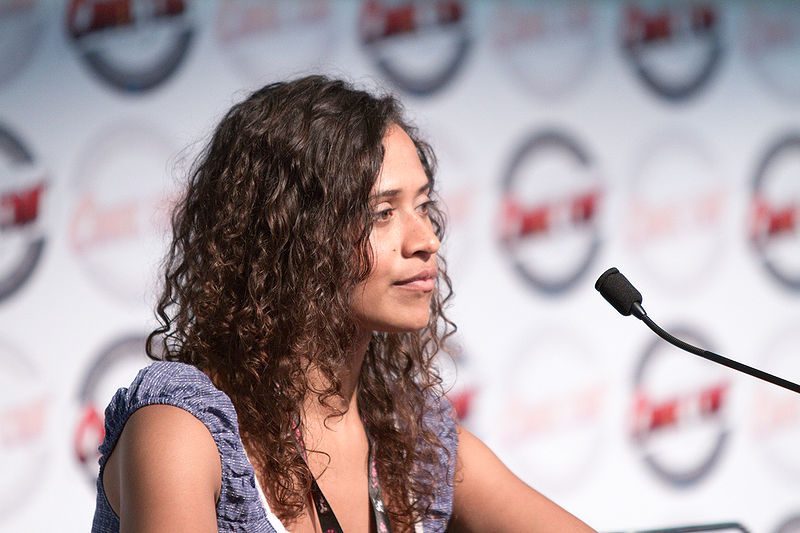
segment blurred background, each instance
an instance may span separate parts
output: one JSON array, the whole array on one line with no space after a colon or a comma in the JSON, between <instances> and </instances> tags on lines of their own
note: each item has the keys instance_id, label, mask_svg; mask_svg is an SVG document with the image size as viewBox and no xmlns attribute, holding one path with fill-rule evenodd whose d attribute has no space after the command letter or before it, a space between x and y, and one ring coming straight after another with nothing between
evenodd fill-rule
<instances>
[{"instance_id":1,"label":"blurred background","mask_svg":"<svg viewBox=\"0 0 800 533\"><path fill-rule=\"evenodd\" d=\"M445 247L456 292L450 314L459 325L457 357L441 361L462 423L487 442L520 477L601 531L738 520L754 532L800 533L800 396L668 347L634 319L620 317L595 291L592 284L607 267L616 266L644 293L644 306L654 320L683 339L792 380L800 381L800 8L797 2L532 2L402 1L0 0L0 531L86 531L90 528L105 404L146 363L142 340L152 328L158 264L168 235L168 213L193 158L227 108L267 82L320 71L370 89L395 92L440 157L439 186L451 220Z\"/></svg>"}]
</instances>

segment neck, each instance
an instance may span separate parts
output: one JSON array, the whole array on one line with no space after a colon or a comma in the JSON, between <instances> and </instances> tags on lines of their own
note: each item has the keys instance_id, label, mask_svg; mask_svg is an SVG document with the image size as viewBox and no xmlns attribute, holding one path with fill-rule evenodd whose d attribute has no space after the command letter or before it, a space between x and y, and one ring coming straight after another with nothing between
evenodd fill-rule
<instances>
[{"instance_id":1,"label":"neck","mask_svg":"<svg viewBox=\"0 0 800 533\"><path fill-rule=\"evenodd\" d=\"M361 424L357 403L358 391L358 385L362 364L371 339L372 331L360 329L357 337L348 353L347 361L343 367L337 370L337 375L341 383L341 395L332 397L326 400L327 405L320 403L320 394L313 392L326 389L329 385L328 381L322 373L312 367L309 372L309 383L312 392L305 399L302 411L303 424L314 433L314 428L318 429L324 426L330 428L345 423L353 422ZM331 414L343 413L343 415L327 419Z\"/></svg>"}]
</instances>

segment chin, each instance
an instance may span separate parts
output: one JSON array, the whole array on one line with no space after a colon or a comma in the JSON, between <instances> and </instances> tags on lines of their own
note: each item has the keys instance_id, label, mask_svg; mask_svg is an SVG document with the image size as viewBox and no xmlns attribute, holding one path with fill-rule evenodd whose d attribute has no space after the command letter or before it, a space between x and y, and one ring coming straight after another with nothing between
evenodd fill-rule
<instances>
[{"instance_id":1,"label":"chin","mask_svg":"<svg viewBox=\"0 0 800 533\"><path fill-rule=\"evenodd\" d=\"M423 322L416 323L393 324L389 325L389 324L384 325L381 327L377 328L377 331L381 331L387 333L411 333L419 331L423 329L428 325L427 321Z\"/></svg>"},{"instance_id":2,"label":"chin","mask_svg":"<svg viewBox=\"0 0 800 533\"><path fill-rule=\"evenodd\" d=\"M428 326L430 314L426 313L418 316L395 317L381 321L376 321L364 325L369 329L386 333L408 333L418 331Z\"/></svg>"},{"instance_id":3,"label":"chin","mask_svg":"<svg viewBox=\"0 0 800 533\"><path fill-rule=\"evenodd\" d=\"M415 313L410 313L403 318L398 325L398 332L413 332L418 331L424 328L428 325L430 318L429 308L426 305L425 309Z\"/></svg>"}]
</instances>

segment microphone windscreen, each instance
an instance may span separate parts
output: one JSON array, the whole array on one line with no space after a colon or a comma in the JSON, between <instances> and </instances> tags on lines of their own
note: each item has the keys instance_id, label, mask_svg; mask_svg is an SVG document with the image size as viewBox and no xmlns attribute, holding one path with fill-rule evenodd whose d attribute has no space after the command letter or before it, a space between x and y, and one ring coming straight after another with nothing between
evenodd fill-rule
<instances>
[{"instance_id":1,"label":"microphone windscreen","mask_svg":"<svg viewBox=\"0 0 800 533\"><path fill-rule=\"evenodd\" d=\"M619 312L625 316L630 316L634 302L641 304L642 300L642 295L614 266L603 273L596 282L595 287L608 302Z\"/></svg>"}]
</instances>

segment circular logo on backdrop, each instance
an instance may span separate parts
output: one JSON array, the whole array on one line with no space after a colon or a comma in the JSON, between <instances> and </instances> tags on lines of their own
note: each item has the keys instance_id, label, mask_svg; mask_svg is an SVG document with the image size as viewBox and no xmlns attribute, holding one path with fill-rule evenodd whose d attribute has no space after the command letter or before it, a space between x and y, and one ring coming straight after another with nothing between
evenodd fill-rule
<instances>
[{"instance_id":1,"label":"circular logo on backdrop","mask_svg":"<svg viewBox=\"0 0 800 533\"><path fill-rule=\"evenodd\" d=\"M92 141L79 159L73 183L76 198L69 224L70 248L90 279L106 292L129 304L141 304L154 288L159 262L164 253L169 229L169 218L175 195L167 186L166 174L167 162L173 154L172 142L158 132L145 126L129 124L102 132L100 136Z\"/></svg>"},{"instance_id":2,"label":"circular logo on backdrop","mask_svg":"<svg viewBox=\"0 0 800 533\"><path fill-rule=\"evenodd\" d=\"M43 205L49 180L44 170L36 160L31 152L13 132L0 124L0 302L17 291L30 277L41 257L45 242L45 229Z\"/></svg>"},{"instance_id":3,"label":"circular logo on backdrop","mask_svg":"<svg viewBox=\"0 0 800 533\"><path fill-rule=\"evenodd\" d=\"M793 515L785 520L779 525L775 531L775 533L800 533L800 515Z\"/></svg>"},{"instance_id":4,"label":"circular logo on backdrop","mask_svg":"<svg viewBox=\"0 0 800 533\"><path fill-rule=\"evenodd\" d=\"M707 475L718 462L727 444L729 433L730 382L724 367L683 352L657 337L648 345L635 370L632 433L633 441L640 451L645 464L661 480L678 487L696 484ZM702 346L709 346L693 332L675 327L674 332L677 337Z\"/></svg>"},{"instance_id":5,"label":"circular logo on backdrop","mask_svg":"<svg viewBox=\"0 0 800 533\"><path fill-rule=\"evenodd\" d=\"M503 178L500 212L500 241L517 272L535 288L549 294L560 293L572 287L588 269L600 245L598 216L602 197L602 186L592 158L586 150L576 139L558 131L544 131L530 136L515 152Z\"/></svg>"},{"instance_id":6,"label":"circular logo on backdrop","mask_svg":"<svg viewBox=\"0 0 800 533\"><path fill-rule=\"evenodd\" d=\"M675 2L663 0L652 2L626 2L622 8L621 22L622 51L642 82L659 96L671 101L683 100L695 94L706 85L719 64L722 53L721 24L718 9L713 2L687 1Z\"/></svg>"},{"instance_id":7,"label":"circular logo on backdrop","mask_svg":"<svg viewBox=\"0 0 800 533\"><path fill-rule=\"evenodd\" d=\"M73 449L76 460L90 481L94 483L97 479L99 454L98 449L105 436L104 415L106 407L118 389L129 385L133 380L140 369L148 365L151 361L145 354L146 336L132 335L115 340L100 351L85 374L78 393L79 411L73 436Z\"/></svg>"},{"instance_id":8,"label":"circular logo on backdrop","mask_svg":"<svg viewBox=\"0 0 800 533\"><path fill-rule=\"evenodd\" d=\"M787 289L800 290L800 134L795 133L784 136L770 146L758 164L754 178L750 214L750 238L756 252L766 270Z\"/></svg>"},{"instance_id":9,"label":"circular logo on backdrop","mask_svg":"<svg viewBox=\"0 0 800 533\"><path fill-rule=\"evenodd\" d=\"M535 479L544 491L574 488L584 477L595 462L601 441L607 387L592 349L570 332L553 327L526 334L510 357L502 387L500 411L494 428L497 438L497 448L506 463L524 479Z\"/></svg>"},{"instance_id":10,"label":"circular logo on backdrop","mask_svg":"<svg viewBox=\"0 0 800 533\"><path fill-rule=\"evenodd\" d=\"M113 87L124 91L139 92L151 89L159 85L172 75L183 61L190 46L194 32L188 0L72 0L68 6L66 16L67 32L76 49L90 69L104 81Z\"/></svg>"},{"instance_id":11,"label":"circular logo on backdrop","mask_svg":"<svg viewBox=\"0 0 800 533\"><path fill-rule=\"evenodd\" d=\"M307 69L319 64L322 58L331 53L336 39L336 28L331 5L328 0L301 1L289 0L266 2L262 0L224 0L219 5L216 18L216 37L220 47L236 68L245 78L257 82L294 75L301 69Z\"/></svg>"},{"instance_id":12,"label":"circular logo on backdrop","mask_svg":"<svg viewBox=\"0 0 800 533\"><path fill-rule=\"evenodd\" d=\"M631 251L660 282L674 288L700 285L714 270L714 264L720 259L723 246L723 224L728 195L728 182L719 173L716 162L700 140L690 132L678 131L659 136L639 150L634 166L625 227L625 240Z\"/></svg>"},{"instance_id":13,"label":"circular logo on backdrop","mask_svg":"<svg viewBox=\"0 0 800 533\"><path fill-rule=\"evenodd\" d=\"M800 98L800 69L796 68L800 52L800 5L792 2L748 2L743 20L743 40L746 57L761 80L778 95L791 99Z\"/></svg>"},{"instance_id":14,"label":"circular logo on backdrop","mask_svg":"<svg viewBox=\"0 0 800 533\"><path fill-rule=\"evenodd\" d=\"M47 421L52 405L49 390L44 381L42 373L36 364L18 350L4 343L0 343L0 435L0 486L0 520L7 517L31 499L36 489L46 484L49 440L46 436Z\"/></svg>"},{"instance_id":15,"label":"circular logo on backdrop","mask_svg":"<svg viewBox=\"0 0 800 533\"><path fill-rule=\"evenodd\" d=\"M591 69L598 50L597 24L593 4L586 2L571 0L570 1L533 3L528 1L500 2L496 4L491 38L497 58L526 89L541 96L553 98L567 94Z\"/></svg>"},{"instance_id":16,"label":"circular logo on backdrop","mask_svg":"<svg viewBox=\"0 0 800 533\"><path fill-rule=\"evenodd\" d=\"M754 390L755 395L752 412L752 433L756 446L779 475L783 475L788 480L796 482L800 479L800 458L796 452L800 447L800 404L796 394L778 387L759 383ZM761 368L769 368L770 372L784 378L797 382L800 377L800 361L798 357L798 346L800 346L800 331L795 327L789 327L764 347Z\"/></svg>"},{"instance_id":17,"label":"circular logo on backdrop","mask_svg":"<svg viewBox=\"0 0 800 533\"><path fill-rule=\"evenodd\" d=\"M359 21L359 33L363 46L376 63L381 72L400 88L412 94L420 96L432 94L446 85L454 76L464 62L471 42L466 3L460 0L436 0L432 1L412 0L365 0L362 5Z\"/></svg>"},{"instance_id":18,"label":"circular logo on backdrop","mask_svg":"<svg viewBox=\"0 0 800 533\"><path fill-rule=\"evenodd\" d=\"M44 24L43 2L29 1L6 2L0 8L0 86L15 76L31 58L41 41Z\"/></svg>"}]
</instances>

